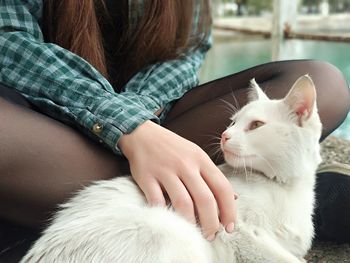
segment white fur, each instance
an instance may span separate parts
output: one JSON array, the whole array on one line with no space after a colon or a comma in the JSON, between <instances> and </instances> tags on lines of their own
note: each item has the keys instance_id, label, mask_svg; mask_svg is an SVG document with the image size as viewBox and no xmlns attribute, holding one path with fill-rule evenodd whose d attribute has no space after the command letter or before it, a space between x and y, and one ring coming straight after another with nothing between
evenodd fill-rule
<instances>
[{"instance_id":1,"label":"white fur","mask_svg":"<svg viewBox=\"0 0 350 263\"><path fill-rule=\"evenodd\" d=\"M314 90L313 84L309 76L303 76L296 83L286 98L282 100L271 100L266 97L255 82L251 97L252 101L233 116L234 124L225 131L232 137L222 147L227 164L219 167L229 179L239 196L237 201L238 215L234 233L230 234L221 229L212 244L202 237L200 227L190 223L175 212L171 207L149 207L144 196L130 176L106 181L100 181L80 192L57 213L52 223L21 262L69 263L82 262L109 262L178 263L251 262L304 262L303 258L312 244L313 232L312 216L314 203L315 170L320 161L318 140L320 136L321 126L315 103L315 93L310 92L310 88ZM302 104L308 105L307 114L297 115L294 111ZM251 122L256 120L262 121L266 124L253 130L248 129ZM241 158L237 155L249 157Z\"/></svg>"}]
</instances>

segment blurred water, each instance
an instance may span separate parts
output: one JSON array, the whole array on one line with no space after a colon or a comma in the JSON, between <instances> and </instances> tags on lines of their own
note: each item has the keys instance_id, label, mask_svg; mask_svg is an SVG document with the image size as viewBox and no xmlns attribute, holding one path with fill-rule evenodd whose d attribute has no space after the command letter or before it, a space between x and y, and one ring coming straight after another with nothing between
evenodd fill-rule
<instances>
[{"instance_id":1,"label":"blurred water","mask_svg":"<svg viewBox=\"0 0 350 263\"><path fill-rule=\"evenodd\" d=\"M200 77L202 83L228 75L256 65L271 61L272 49L272 40L268 39L252 38L244 38L240 39L227 37L223 38L214 39L214 44L208 55L201 72ZM281 50L280 59L318 59L327 61L338 67L343 73L350 84L350 43L343 43L303 40L288 40L282 42L280 49ZM344 122L333 134L333 135L345 138L350 140L350 112L347 118Z\"/></svg>"}]
</instances>

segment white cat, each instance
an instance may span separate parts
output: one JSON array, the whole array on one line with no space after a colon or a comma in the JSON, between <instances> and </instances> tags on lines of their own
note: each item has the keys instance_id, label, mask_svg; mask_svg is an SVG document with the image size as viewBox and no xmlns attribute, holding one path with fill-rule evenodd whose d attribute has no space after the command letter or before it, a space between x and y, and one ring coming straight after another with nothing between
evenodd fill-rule
<instances>
[{"instance_id":1,"label":"white cat","mask_svg":"<svg viewBox=\"0 0 350 263\"><path fill-rule=\"evenodd\" d=\"M149 207L144 196L131 177L124 177L106 181L100 181L78 193L71 201L63 205L51 224L21 262L69 263L94 262L98 263L123 262L161 263L264 262L275 263L292 262L305 262L303 258L310 247L314 233L312 221L314 197L315 171L321 160L318 143L321 133L321 125L316 106L316 90L309 76L302 76L296 82L286 97L281 100L270 100L252 79L251 84L250 102L232 117L233 122L222 136L221 146L227 164L219 167L229 179L239 196L237 202L238 214L234 233L228 234L223 228L218 232L214 241L210 242L203 238L199 226L192 224L176 213L171 207Z\"/></svg>"}]
</instances>

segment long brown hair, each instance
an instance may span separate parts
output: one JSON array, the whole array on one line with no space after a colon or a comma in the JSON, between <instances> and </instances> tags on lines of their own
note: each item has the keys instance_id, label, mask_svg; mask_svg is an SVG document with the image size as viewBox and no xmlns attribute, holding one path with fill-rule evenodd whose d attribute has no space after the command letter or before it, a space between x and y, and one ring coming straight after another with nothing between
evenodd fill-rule
<instances>
[{"instance_id":1,"label":"long brown hair","mask_svg":"<svg viewBox=\"0 0 350 263\"><path fill-rule=\"evenodd\" d=\"M150 64L180 57L190 48L196 48L208 33L211 21L208 0L144 0L142 15L138 18L137 25L133 26L128 10L136 10L140 8L137 0L132 1L130 7L127 0L110 1L116 5L116 14L111 12L106 0L44 0L43 30L46 41L55 43L69 50L85 59L111 81L116 91L120 91L123 85L137 72L144 67ZM195 6L200 1L200 13L196 37L191 36ZM102 34L104 27L109 29L108 34ZM103 39L102 36L109 35L108 39ZM105 49L106 46L114 48Z\"/></svg>"}]
</instances>

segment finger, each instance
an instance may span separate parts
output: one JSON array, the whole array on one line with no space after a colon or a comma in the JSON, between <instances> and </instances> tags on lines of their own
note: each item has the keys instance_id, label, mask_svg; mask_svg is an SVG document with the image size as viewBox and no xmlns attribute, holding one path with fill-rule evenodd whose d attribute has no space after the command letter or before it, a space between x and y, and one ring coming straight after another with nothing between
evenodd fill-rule
<instances>
[{"instance_id":1,"label":"finger","mask_svg":"<svg viewBox=\"0 0 350 263\"><path fill-rule=\"evenodd\" d=\"M227 232L232 232L233 228L236 218L236 213L235 194L233 190L232 186L228 180L216 166L212 162L208 156L209 161L201 172L203 178L209 187L215 198L219 209L219 214L220 220Z\"/></svg>"},{"instance_id":2,"label":"finger","mask_svg":"<svg viewBox=\"0 0 350 263\"><path fill-rule=\"evenodd\" d=\"M147 178L147 182L146 180L142 183L139 184L139 186L145 195L148 203L151 206L164 206L167 204L166 203L162 189L157 180L151 177L152 178Z\"/></svg>"},{"instance_id":3,"label":"finger","mask_svg":"<svg viewBox=\"0 0 350 263\"><path fill-rule=\"evenodd\" d=\"M213 240L217 231L219 230L220 223L219 221L217 204L214 196L210 189L199 173L197 175L180 177L181 178L189 191L195 204L195 207L198 213L202 230L204 236L210 240Z\"/></svg>"},{"instance_id":4,"label":"finger","mask_svg":"<svg viewBox=\"0 0 350 263\"><path fill-rule=\"evenodd\" d=\"M196 224L193 201L189 193L186 188L183 184L181 180L176 176L167 176L162 183L162 184L166 191L176 212L183 216L190 222L194 224Z\"/></svg>"}]
</instances>

